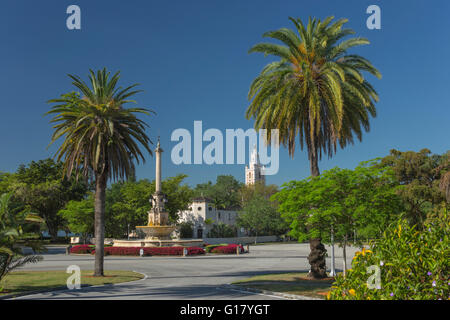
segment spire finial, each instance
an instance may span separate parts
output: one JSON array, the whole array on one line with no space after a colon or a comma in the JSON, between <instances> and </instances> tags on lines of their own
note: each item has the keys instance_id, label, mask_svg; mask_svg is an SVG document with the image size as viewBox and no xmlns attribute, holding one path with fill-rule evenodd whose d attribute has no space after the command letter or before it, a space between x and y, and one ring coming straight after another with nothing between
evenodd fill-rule
<instances>
[{"instance_id":1,"label":"spire finial","mask_svg":"<svg viewBox=\"0 0 450 320\"><path fill-rule=\"evenodd\" d=\"M163 150L160 146L160 136L158 136L157 146L156 147L155 152L163 152Z\"/></svg>"}]
</instances>

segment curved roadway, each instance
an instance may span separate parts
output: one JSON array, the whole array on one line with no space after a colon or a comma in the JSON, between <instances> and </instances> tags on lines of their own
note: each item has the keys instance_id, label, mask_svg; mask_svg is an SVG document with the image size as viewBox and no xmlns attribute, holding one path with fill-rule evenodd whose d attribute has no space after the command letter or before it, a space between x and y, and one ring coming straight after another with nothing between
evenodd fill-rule
<instances>
[{"instance_id":1,"label":"curved roadway","mask_svg":"<svg viewBox=\"0 0 450 320\"><path fill-rule=\"evenodd\" d=\"M309 250L309 244L270 244L268 245L250 246L250 253L238 255L216 255L184 257L125 257L111 256L105 257L105 270L133 270L147 275L146 279L133 282L113 285L80 288L80 290L67 290L23 296L16 299L162 299L166 300L185 299L203 300L208 299L224 300L267 299L283 299L279 297L237 291L223 286L237 280L260 274L290 272L307 272L309 268L307 257ZM74 255L64 255L64 247L51 247L44 256L44 260L34 265L29 265L22 269L31 270L66 270L69 265L77 265L83 270L93 270L94 256ZM335 247L337 268L342 269L342 249ZM348 264L357 249L348 248ZM327 257L327 266L329 271L330 261ZM327 247L329 254L331 248Z\"/></svg>"}]
</instances>

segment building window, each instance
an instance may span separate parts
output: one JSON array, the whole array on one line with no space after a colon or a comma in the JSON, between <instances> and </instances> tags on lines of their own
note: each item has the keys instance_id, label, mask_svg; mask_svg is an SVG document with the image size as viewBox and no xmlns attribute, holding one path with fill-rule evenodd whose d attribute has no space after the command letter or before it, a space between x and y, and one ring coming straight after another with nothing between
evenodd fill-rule
<instances>
[{"instance_id":1,"label":"building window","mask_svg":"<svg viewBox=\"0 0 450 320\"><path fill-rule=\"evenodd\" d=\"M219 211L218 215L218 219L221 219L221 213Z\"/></svg>"},{"instance_id":2,"label":"building window","mask_svg":"<svg viewBox=\"0 0 450 320\"><path fill-rule=\"evenodd\" d=\"M198 211L201 211L202 207L198 207Z\"/></svg>"},{"instance_id":3,"label":"building window","mask_svg":"<svg viewBox=\"0 0 450 320\"><path fill-rule=\"evenodd\" d=\"M212 207L209 207L208 210L211 211L212 209Z\"/></svg>"}]
</instances>

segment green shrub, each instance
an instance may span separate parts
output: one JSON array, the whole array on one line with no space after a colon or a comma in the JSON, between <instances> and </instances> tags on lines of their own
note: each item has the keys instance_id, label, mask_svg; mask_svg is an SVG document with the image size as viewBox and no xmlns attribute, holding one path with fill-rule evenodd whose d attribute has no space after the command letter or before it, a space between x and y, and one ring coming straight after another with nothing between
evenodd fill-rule
<instances>
[{"instance_id":1,"label":"green shrub","mask_svg":"<svg viewBox=\"0 0 450 320\"><path fill-rule=\"evenodd\" d=\"M396 225L389 228L384 232L384 237L375 243L371 243L371 250L363 250L355 255L352 262L352 269L348 270L347 277L338 275L327 297L334 300L353 299L374 299L378 300L391 299L413 300L450 299L450 262L449 218L446 208L441 208L440 213L428 220L423 231L417 231L415 227L411 227L405 220L400 220ZM368 278L374 275L374 271L368 272L367 268L372 265L379 266L381 282L379 288L369 289Z\"/></svg>"},{"instance_id":2,"label":"green shrub","mask_svg":"<svg viewBox=\"0 0 450 320\"><path fill-rule=\"evenodd\" d=\"M207 236L209 238L225 238L236 237L237 233L237 230L235 226L231 226L220 222L221 223L215 224L214 224L212 228L209 232Z\"/></svg>"},{"instance_id":3,"label":"green shrub","mask_svg":"<svg viewBox=\"0 0 450 320\"><path fill-rule=\"evenodd\" d=\"M193 234L193 227L194 227L192 222L183 222L179 224L180 239L181 238L183 239L192 238Z\"/></svg>"}]
</instances>

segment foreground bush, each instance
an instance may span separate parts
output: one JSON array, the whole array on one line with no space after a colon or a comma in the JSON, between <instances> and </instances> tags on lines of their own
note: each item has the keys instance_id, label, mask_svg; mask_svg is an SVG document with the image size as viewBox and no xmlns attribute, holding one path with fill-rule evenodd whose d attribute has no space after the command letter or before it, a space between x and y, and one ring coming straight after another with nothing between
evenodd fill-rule
<instances>
[{"instance_id":1,"label":"foreground bush","mask_svg":"<svg viewBox=\"0 0 450 320\"><path fill-rule=\"evenodd\" d=\"M352 262L352 269L348 270L346 279L342 275L338 275L327 298L339 300L348 299L394 299L411 300L450 299L450 260L449 219L446 209L442 209L440 213L428 221L422 231L418 231L404 220L386 230L382 239L371 245L371 250L363 250L355 255ZM369 289L368 278L374 275L374 271L368 272L367 268L371 266L379 267L381 281L378 288Z\"/></svg>"},{"instance_id":2,"label":"foreground bush","mask_svg":"<svg viewBox=\"0 0 450 320\"><path fill-rule=\"evenodd\" d=\"M104 252L105 256L110 255L138 256L140 255L140 250L143 249L143 256L164 256L183 255L183 251L184 247L122 247L105 247ZM204 248L194 247L187 247L188 255L195 255L204 254L205 252ZM90 253L94 254L95 250Z\"/></svg>"},{"instance_id":3,"label":"foreground bush","mask_svg":"<svg viewBox=\"0 0 450 320\"><path fill-rule=\"evenodd\" d=\"M229 244L229 245L222 246L218 246L212 249L211 252L212 253L232 254L236 254L238 246L239 248L240 253L244 253L244 249L242 245L233 244Z\"/></svg>"}]
</instances>

